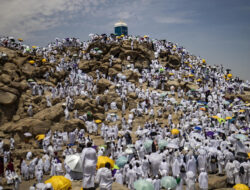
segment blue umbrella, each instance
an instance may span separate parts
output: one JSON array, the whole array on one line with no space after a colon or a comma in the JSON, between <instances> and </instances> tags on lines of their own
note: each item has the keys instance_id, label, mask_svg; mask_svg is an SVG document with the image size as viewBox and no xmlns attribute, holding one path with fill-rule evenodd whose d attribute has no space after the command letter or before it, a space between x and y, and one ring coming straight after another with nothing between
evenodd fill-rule
<instances>
[{"instance_id":1,"label":"blue umbrella","mask_svg":"<svg viewBox=\"0 0 250 190\"><path fill-rule=\"evenodd\" d=\"M197 126L193 129L197 130L201 130L201 127Z\"/></svg>"}]
</instances>

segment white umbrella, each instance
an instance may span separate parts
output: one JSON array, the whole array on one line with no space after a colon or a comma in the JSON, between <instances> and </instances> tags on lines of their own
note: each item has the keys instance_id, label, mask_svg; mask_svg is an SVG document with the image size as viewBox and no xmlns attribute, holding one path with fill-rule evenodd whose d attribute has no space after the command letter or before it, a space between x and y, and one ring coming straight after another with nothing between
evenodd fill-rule
<instances>
[{"instance_id":1,"label":"white umbrella","mask_svg":"<svg viewBox=\"0 0 250 190\"><path fill-rule=\"evenodd\" d=\"M72 171L77 172L82 172L82 164L81 159L79 154L74 154L72 155L68 155L65 160L65 162L69 167Z\"/></svg>"},{"instance_id":2,"label":"white umbrella","mask_svg":"<svg viewBox=\"0 0 250 190\"><path fill-rule=\"evenodd\" d=\"M25 135L23 136L27 137L31 137L33 135L31 133L27 132L23 134Z\"/></svg>"},{"instance_id":3,"label":"white umbrella","mask_svg":"<svg viewBox=\"0 0 250 190\"><path fill-rule=\"evenodd\" d=\"M131 148L127 148L124 152L127 154L133 154L133 149Z\"/></svg>"}]
</instances>

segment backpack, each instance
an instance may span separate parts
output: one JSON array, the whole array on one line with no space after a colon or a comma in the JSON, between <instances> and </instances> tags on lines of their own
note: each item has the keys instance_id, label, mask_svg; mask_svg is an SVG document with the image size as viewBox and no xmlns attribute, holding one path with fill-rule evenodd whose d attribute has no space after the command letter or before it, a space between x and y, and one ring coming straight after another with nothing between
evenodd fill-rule
<instances>
[{"instance_id":1,"label":"backpack","mask_svg":"<svg viewBox=\"0 0 250 190\"><path fill-rule=\"evenodd\" d=\"M242 166L240 166L240 171L239 169L240 174L244 175L245 174L244 167Z\"/></svg>"},{"instance_id":2,"label":"backpack","mask_svg":"<svg viewBox=\"0 0 250 190\"><path fill-rule=\"evenodd\" d=\"M183 173L187 172L186 171L185 166L183 165L181 165L180 171Z\"/></svg>"},{"instance_id":3,"label":"backpack","mask_svg":"<svg viewBox=\"0 0 250 190\"><path fill-rule=\"evenodd\" d=\"M217 162L217 158L214 156L212 156L211 159L211 163L216 163Z\"/></svg>"}]
</instances>

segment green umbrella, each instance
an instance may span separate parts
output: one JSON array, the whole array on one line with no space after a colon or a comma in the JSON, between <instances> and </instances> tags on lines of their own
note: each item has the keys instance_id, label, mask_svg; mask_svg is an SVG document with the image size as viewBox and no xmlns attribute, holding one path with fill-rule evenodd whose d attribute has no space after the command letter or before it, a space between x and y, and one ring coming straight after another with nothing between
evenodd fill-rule
<instances>
[{"instance_id":1,"label":"green umbrella","mask_svg":"<svg viewBox=\"0 0 250 190\"><path fill-rule=\"evenodd\" d=\"M115 162L115 163L119 168L123 168L125 165L126 163L127 165L128 159L128 158L124 156L122 156L118 158Z\"/></svg>"},{"instance_id":2,"label":"green umbrella","mask_svg":"<svg viewBox=\"0 0 250 190\"><path fill-rule=\"evenodd\" d=\"M176 187L177 186L177 182L175 178L171 176L166 176L162 178L161 181L161 186L165 188L166 189L172 189Z\"/></svg>"},{"instance_id":3,"label":"green umbrella","mask_svg":"<svg viewBox=\"0 0 250 190\"><path fill-rule=\"evenodd\" d=\"M163 68L158 69L161 71L159 72L164 72L166 70Z\"/></svg>"},{"instance_id":4,"label":"green umbrella","mask_svg":"<svg viewBox=\"0 0 250 190\"><path fill-rule=\"evenodd\" d=\"M159 140L158 145L158 146L160 150L164 149L167 145L167 141L163 139L161 140Z\"/></svg>"},{"instance_id":5,"label":"green umbrella","mask_svg":"<svg viewBox=\"0 0 250 190\"><path fill-rule=\"evenodd\" d=\"M154 190L154 188L153 184L148 181L147 181L143 179L140 179L134 182L134 186L135 190Z\"/></svg>"},{"instance_id":6,"label":"green umbrella","mask_svg":"<svg viewBox=\"0 0 250 190\"><path fill-rule=\"evenodd\" d=\"M28 79L28 82L34 82L34 80L32 79Z\"/></svg>"},{"instance_id":7,"label":"green umbrella","mask_svg":"<svg viewBox=\"0 0 250 190\"><path fill-rule=\"evenodd\" d=\"M153 141L151 140L147 140L146 142L145 140L144 147L146 149L151 149Z\"/></svg>"}]
</instances>

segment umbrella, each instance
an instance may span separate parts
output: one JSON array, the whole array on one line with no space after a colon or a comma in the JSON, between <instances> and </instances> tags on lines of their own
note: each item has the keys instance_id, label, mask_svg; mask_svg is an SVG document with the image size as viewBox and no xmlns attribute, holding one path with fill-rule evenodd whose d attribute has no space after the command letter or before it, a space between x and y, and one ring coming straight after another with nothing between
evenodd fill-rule
<instances>
[{"instance_id":1,"label":"umbrella","mask_svg":"<svg viewBox=\"0 0 250 190\"><path fill-rule=\"evenodd\" d=\"M32 79L28 79L28 82L34 82L34 80Z\"/></svg>"},{"instance_id":2,"label":"umbrella","mask_svg":"<svg viewBox=\"0 0 250 190\"><path fill-rule=\"evenodd\" d=\"M166 176L162 178L161 181L161 186L165 188L166 189L172 189L176 187L177 185L176 179L174 177L170 176Z\"/></svg>"},{"instance_id":3,"label":"umbrella","mask_svg":"<svg viewBox=\"0 0 250 190\"><path fill-rule=\"evenodd\" d=\"M219 119L219 117L215 115L216 116L212 116L213 119Z\"/></svg>"},{"instance_id":4,"label":"umbrella","mask_svg":"<svg viewBox=\"0 0 250 190\"><path fill-rule=\"evenodd\" d=\"M23 136L27 137L31 137L33 135L31 133L27 132L23 134L25 135Z\"/></svg>"},{"instance_id":5,"label":"umbrella","mask_svg":"<svg viewBox=\"0 0 250 190\"><path fill-rule=\"evenodd\" d=\"M170 76L173 76L175 74L173 73L169 73Z\"/></svg>"},{"instance_id":6,"label":"umbrella","mask_svg":"<svg viewBox=\"0 0 250 190\"><path fill-rule=\"evenodd\" d=\"M160 72L164 72L166 70L164 68L160 68L159 70Z\"/></svg>"},{"instance_id":7,"label":"umbrella","mask_svg":"<svg viewBox=\"0 0 250 190\"><path fill-rule=\"evenodd\" d=\"M242 134L237 134L234 136L237 140L238 139L242 141L246 141L247 140L247 136Z\"/></svg>"},{"instance_id":8,"label":"umbrella","mask_svg":"<svg viewBox=\"0 0 250 190\"><path fill-rule=\"evenodd\" d=\"M102 122L101 120L96 120L94 121L98 124Z\"/></svg>"},{"instance_id":9,"label":"umbrella","mask_svg":"<svg viewBox=\"0 0 250 190\"><path fill-rule=\"evenodd\" d=\"M116 163L116 164L119 168L123 168L128 161L127 157L123 156L119 157L118 158L115 163Z\"/></svg>"},{"instance_id":10,"label":"umbrella","mask_svg":"<svg viewBox=\"0 0 250 190\"><path fill-rule=\"evenodd\" d=\"M36 62L34 60L30 60L29 62L30 64L34 64Z\"/></svg>"},{"instance_id":11,"label":"umbrella","mask_svg":"<svg viewBox=\"0 0 250 190\"><path fill-rule=\"evenodd\" d=\"M18 41L22 42L24 40L22 38L18 38Z\"/></svg>"},{"instance_id":12,"label":"umbrella","mask_svg":"<svg viewBox=\"0 0 250 190\"><path fill-rule=\"evenodd\" d=\"M197 82L201 82L202 80L203 79L198 79Z\"/></svg>"},{"instance_id":13,"label":"umbrella","mask_svg":"<svg viewBox=\"0 0 250 190\"><path fill-rule=\"evenodd\" d=\"M42 63L45 63L46 61L45 57L43 60L42 58Z\"/></svg>"},{"instance_id":14,"label":"umbrella","mask_svg":"<svg viewBox=\"0 0 250 190\"><path fill-rule=\"evenodd\" d=\"M218 123L224 123L225 121L225 119L221 118L216 119L220 122Z\"/></svg>"},{"instance_id":15,"label":"umbrella","mask_svg":"<svg viewBox=\"0 0 250 190\"><path fill-rule=\"evenodd\" d=\"M150 149L152 146L153 141L151 140L147 140L146 142L145 140L144 147L146 149Z\"/></svg>"},{"instance_id":16,"label":"umbrella","mask_svg":"<svg viewBox=\"0 0 250 190\"><path fill-rule=\"evenodd\" d=\"M154 188L153 184L148 181L147 181L144 179L140 179L134 182L134 186L135 190L154 190Z\"/></svg>"},{"instance_id":17,"label":"umbrella","mask_svg":"<svg viewBox=\"0 0 250 190\"><path fill-rule=\"evenodd\" d=\"M110 163L112 169L114 167L115 163L115 161L106 156L99 156L97 161L97 165L96 168L98 169L104 167L105 167L105 165L106 163Z\"/></svg>"},{"instance_id":18,"label":"umbrella","mask_svg":"<svg viewBox=\"0 0 250 190\"><path fill-rule=\"evenodd\" d=\"M32 46L33 49L37 48L37 46Z\"/></svg>"},{"instance_id":19,"label":"umbrella","mask_svg":"<svg viewBox=\"0 0 250 190\"><path fill-rule=\"evenodd\" d=\"M206 108L202 107L199 109L202 111L206 111Z\"/></svg>"},{"instance_id":20,"label":"umbrella","mask_svg":"<svg viewBox=\"0 0 250 190\"><path fill-rule=\"evenodd\" d=\"M127 148L124 152L127 154L133 154L134 152L132 148Z\"/></svg>"},{"instance_id":21,"label":"umbrella","mask_svg":"<svg viewBox=\"0 0 250 190\"><path fill-rule=\"evenodd\" d=\"M230 78L232 77L232 74L227 74L227 77Z\"/></svg>"},{"instance_id":22,"label":"umbrella","mask_svg":"<svg viewBox=\"0 0 250 190\"><path fill-rule=\"evenodd\" d=\"M249 187L247 185L243 184L235 184L237 185L233 186L233 189L238 190L249 190Z\"/></svg>"},{"instance_id":23,"label":"umbrella","mask_svg":"<svg viewBox=\"0 0 250 190\"><path fill-rule=\"evenodd\" d=\"M158 143L159 150L160 149L164 149L167 145L168 144L166 140L162 139L164 140L160 140Z\"/></svg>"},{"instance_id":24,"label":"umbrella","mask_svg":"<svg viewBox=\"0 0 250 190\"><path fill-rule=\"evenodd\" d=\"M239 110L240 113L244 113L246 111L242 109L243 110Z\"/></svg>"},{"instance_id":25,"label":"umbrella","mask_svg":"<svg viewBox=\"0 0 250 190\"><path fill-rule=\"evenodd\" d=\"M201 130L201 127L197 126L193 129L197 130Z\"/></svg>"},{"instance_id":26,"label":"umbrella","mask_svg":"<svg viewBox=\"0 0 250 190\"><path fill-rule=\"evenodd\" d=\"M180 131L177 129L172 129L171 132L172 135L178 135Z\"/></svg>"},{"instance_id":27,"label":"umbrella","mask_svg":"<svg viewBox=\"0 0 250 190\"><path fill-rule=\"evenodd\" d=\"M226 117L226 120L231 120L233 118L231 117Z\"/></svg>"},{"instance_id":28,"label":"umbrella","mask_svg":"<svg viewBox=\"0 0 250 190\"><path fill-rule=\"evenodd\" d=\"M35 137L37 141L38 140L39 141L44 139L45 138L45 134L40 134Z\"/></svg>"},{"instance_id":29,"label":"umbrella","mask_svg":"<svg viewBox=\"0 0 250 190\"><path fill-rule=\"evenodd\" d=\"M208 136L211 136L211 138L214 134L214 132L210 131L206 132L207 137Z\"/></svg>"},{"instance_id":30,"label":"umbrella","mask_svg":"<svg viewBox=\"0 0 250 190\"><path fill-rule=\"evenodd\" d=\"M82 172L82 164L81 159L79 154L74 154L66 156L65 162L72 171L77 172Z\"/></svg>"},{"instance_id":31,"label":"umbrella","mask_svg":"<svg viewBox=\"0 0 250 190\"><path fill-rule=\"evenodd\" d=\"M119 170L121 168L119 167L115 164L113 168L111 169L115 169Z\"/></svg>"},{"instance_id":32,"label":"umbrella","mask_svg":"<svg viewBox=\"0 0 250 190\"><path fill-rule=\"evenodd\" d=\"M45 180L45 184L50 183L51 183L52 186L54 190L68 190L72 188L72 186L71 181L63 176L54 176L52 177L46 181Z\"/></svg>"},{"instance_id":33,"label":"umbrella","mask_svg":"<svg viewBox=\"0 0 250 190\"><path fill-rule=\"evenodd\" d=\"M202 59L202 63L205 64L206 62L206 60L204 59Z\"/></svg>"}]
</instances>

